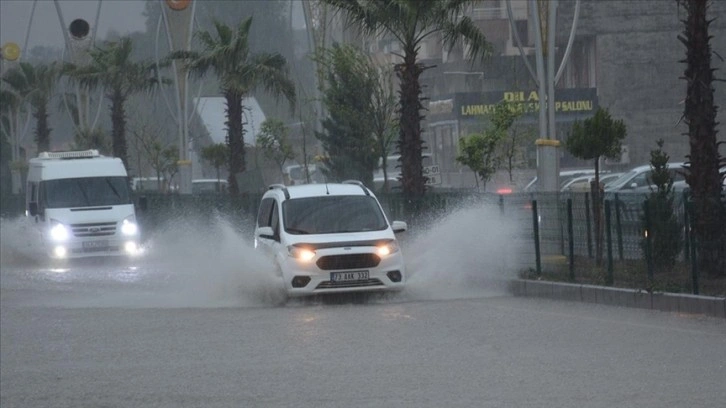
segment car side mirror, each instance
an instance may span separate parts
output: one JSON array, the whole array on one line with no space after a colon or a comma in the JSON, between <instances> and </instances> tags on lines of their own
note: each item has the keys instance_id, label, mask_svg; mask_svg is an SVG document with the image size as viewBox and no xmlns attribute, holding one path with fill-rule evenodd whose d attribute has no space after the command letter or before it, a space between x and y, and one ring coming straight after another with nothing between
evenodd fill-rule
<instances>
[{"instance_id":1,"label":"car side mirror","mask_svg":"<svg viewBox=\"0 0 726 408\"><path fill-rule=\"evenodd\" d=\"M392 228L394 233L398 233L403 232L407 230L407 223L402 221L393 221L392 224Z\"/></svg>"},{"instance_id":2,"label":"car side mirror","mask_svg":"<svg viewBox=\"0 0 726 408\"><path fill-rule=\"evenodd\" d=\"M276 239L273 229L269 226L264 226L266 227L260 227L258 230L257 235L259 238L268 239Z\"/></svg>"},{"instance_id":3,"label":"car side mirror","mask_svg":"<svg viewBox=\"0 0 726 408\"><path fill-rule=\"evenodd\" d=\"M36 216L39 214L38 211L38 207L37 202L30 202L28 206L29 208L29 214L32 216Z\"/></svg>"},{"instance_id":4,"label":"car side mirror","mask_svg":"<svg viewBox=\"0 0 726 408\"><path fill-rule=\"evenodd\" d=\"M630 184L630 188L633 189L637 188L638 186L638 184L634 182Z\"/></svg>"}]
</instances>

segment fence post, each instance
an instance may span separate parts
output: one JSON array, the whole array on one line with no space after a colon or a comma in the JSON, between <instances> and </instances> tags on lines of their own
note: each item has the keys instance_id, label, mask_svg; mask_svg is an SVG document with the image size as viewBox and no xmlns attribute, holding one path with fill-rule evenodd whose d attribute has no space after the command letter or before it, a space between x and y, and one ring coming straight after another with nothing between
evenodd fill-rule
<instances>
[{"instance_id":1,"label":"fence post","mask_svg":"<svg viewBox=\"0 0 726 408\"><path fill-rule=\"evenodd\" d=\"M697 243L697 238L692 228L689 228L688 233L689 238L690 242L690 250L691 266L693 290L692 289L693 294L699 294L699 275L697 259L697 253L696 249ZM690 201L687 205L686 210L689 214L689 218L693 220L693 213L694 209Z\"/></svg>"},{"instance_id":2,"label":"fence post","mask_svg":"<svg viewBox=\"0 0 726 408\"><path fill-rule=\"evenodd\" d=\"M574 241L573 220L572 199L568 197L567 202L567 222L568 234L569 256L569 275L570 281L575 281L574 262Z\"/></svg>"},{"instance_id":3,"label":"fence post","mask_svg":"<svg viewBox=\"0 0 726 408\"><path fill-rule=\"evenodd\" d=\"M540 248L539 225L539 221L537 205L537 200L533 200L532 203L533 225L534 237L535 250L536 264L536 268L537 276L541 276L541 261Z\"/></svg>"},{"instance_id":4,"label":"fence post","mask_svg":"<svg viewBox=\"0 0 726 408\"><path fill-rule=\"evenodd\" d=\"M592 237L591 225L590 214L591 214L590 209L590 193L586 192L585 195L585 210L586 226L587 242L588 256L590 259L593 258Z\"/></svg>"},{"instance_id":5,"label":"fence post","mask_svg":"<svg viewBox=\"0 0 726 408\"><path fill-rule=\"evenodd\" d=\"M691 246L689 230L690 232L690 221L688 201L688 194L687 190L684 190L683 193L682 201L684 217L684 258L686 262L690 260L690 248Z\"/></svg>"},{"instance_id":6,"label":"fence post","mask_svg":"<svg viewBox=\"0 0 726 408\"><path fill-rule=\"evenodd\" d=\"M619 258L621 262L624 261L624 252L622 232L621 214L620 207L620 202L617 192L615 195L615 205L616 227L617 240L618 246Z\"/></svg>"},{"instance_id":7,"label":"fence post","mask_svg":"<svg viewBox=\"0 0 726 408\"><path fill-rule=\"evenodd\" d=\"M610 200L605 200L604 204L605 206L605 222L607 245L607 285L613 285L614 281L613 260L612 242L611 223L611 205Z\"/></svg>"},{"instance_id":8,"label":"fence post","mask_svg":"<svg viewBox=\"0 0 726 408\"><path fill-rule=\"evenodd\" d=\"M650 230L651 232L650 206L647 200L643 205L644 210L645 226L645 251L647 271L647 275L650 286L652 287L653 283L653 273L652 250L652 244Z\"/></svg>"}]
</instances>

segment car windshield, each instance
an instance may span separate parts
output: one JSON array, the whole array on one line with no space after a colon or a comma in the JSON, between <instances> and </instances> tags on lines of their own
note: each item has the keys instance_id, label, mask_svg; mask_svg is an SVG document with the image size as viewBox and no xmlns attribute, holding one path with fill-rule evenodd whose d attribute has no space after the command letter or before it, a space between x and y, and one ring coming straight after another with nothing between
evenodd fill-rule
<instances>
[{"instance_id":1,"label":"car windshield","mask_svg":"<svg viewBox=\"0 0 726 408\"><path fill-rule=\"evenodd\" d=\"M370 196L322 196L286 200L282 206L285 231L291 234L320 234L369 231L382 230L387 228L387 222L376 200Z\"/></svg>"},{"instance_id":2,"label":"car windshield","mask_svg":"<svg viewBox=\"0 0 726 408\"><path fill-rule=\"evenodd\" d=\"M66 208L110 205L131 204L128 177L118 176L116 177L92 177L61 179L50 180L41 182L40 187L45 208Z\"/></svg>"}]
</instances>

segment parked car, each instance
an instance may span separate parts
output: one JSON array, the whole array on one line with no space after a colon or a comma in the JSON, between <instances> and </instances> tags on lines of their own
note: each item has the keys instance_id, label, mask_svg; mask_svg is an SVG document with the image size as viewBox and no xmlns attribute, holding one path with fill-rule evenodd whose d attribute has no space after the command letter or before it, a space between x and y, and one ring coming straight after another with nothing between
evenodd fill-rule
<instances>
[{"instance_id":1,"label":"parked car","mask_svg":"<svg viewBox=\"0 0 726 408\"><path fill-rule=\"evenodd\" d=\"M625 193L629 192L638 193L648 193L652 184L651 176L653 170L652 166L649 164L639 166L632 169L611 182L605 188L606 193ZM685 179L682 171L684 163L679 162L668 163L668 168L674 183Z\"/></svg>"},{"instance_id":2,"label":"parked car","mask_svg":"<svg viewBox=\"0 0 726 408\"><path fill-rule=\"evenodd\" d=\"M400 221L389 222L375 194L360 182L351 181L342 183L311 184L287 187L281 184L272 185L261 199L254 236L255 247L269 254L284 282L285 288L289 296L300 296L341 292L376 291L398 291L403 289L406 278L404 259L395 234L407 230L407 223Z\"/></svg>"},{"instance_id":3,"label":"parked car","mask_svg":"<svg viewBox=\"0 0 726 408\"><path fill-rule=\"evenodd\" d=\"M591 182L595 180L595 175L579 176L571 179L563 183L560 191L565 192L585 192L590 191ZM599 180L602 185L605 186L622 175L622 173L609 173L607 174L600 174Z\"/></svg>"},{"instance_id":4,"label":"parked car","mask_svg":"<svg viewBox=\"0 0 726 408\"><path fill-rule=\"evenodd\" d=\"M569 170L564 170L560 172L559 176L560 190L570 181L575 178L585 176L594 176L596 170L592 169L573 169ZM538 184L538 178L536 175L525 187L523 190L525 192L536 192ZM610 173L607 171L601 171L600 174L601 178L604 175Z\"/></svg>"},{"instance_id":5,"label":"parked car","mask_svg":"<svg viewBox=\"0 0 726 408\"><path fill-rule=\"evenodd\" d=\"M228 181L220 179L197 179L192 181L192 194L224 193L227 191L227 187Z\"/></svg>"}]
</instances>

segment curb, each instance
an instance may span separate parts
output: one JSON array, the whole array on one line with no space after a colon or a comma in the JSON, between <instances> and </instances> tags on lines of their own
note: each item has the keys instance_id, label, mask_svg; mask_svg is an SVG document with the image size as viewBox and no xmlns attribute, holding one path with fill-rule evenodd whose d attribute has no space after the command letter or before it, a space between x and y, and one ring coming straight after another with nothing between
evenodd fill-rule
<instances>
[{"instance_id":1,"label":"curb","mask_svg":"<svg viewBox=\"0 0 726 408\"><path fill-rule=\"evenodd\" d=\"M541 297L562 300L646 309L687 314L704 315L726 319L726 298L718 297L658 292L650 293L642 290L606 287L591 285L520 279L510 281L509 290L514 296L535 297Z\"/></svg>"}]
</instances>

